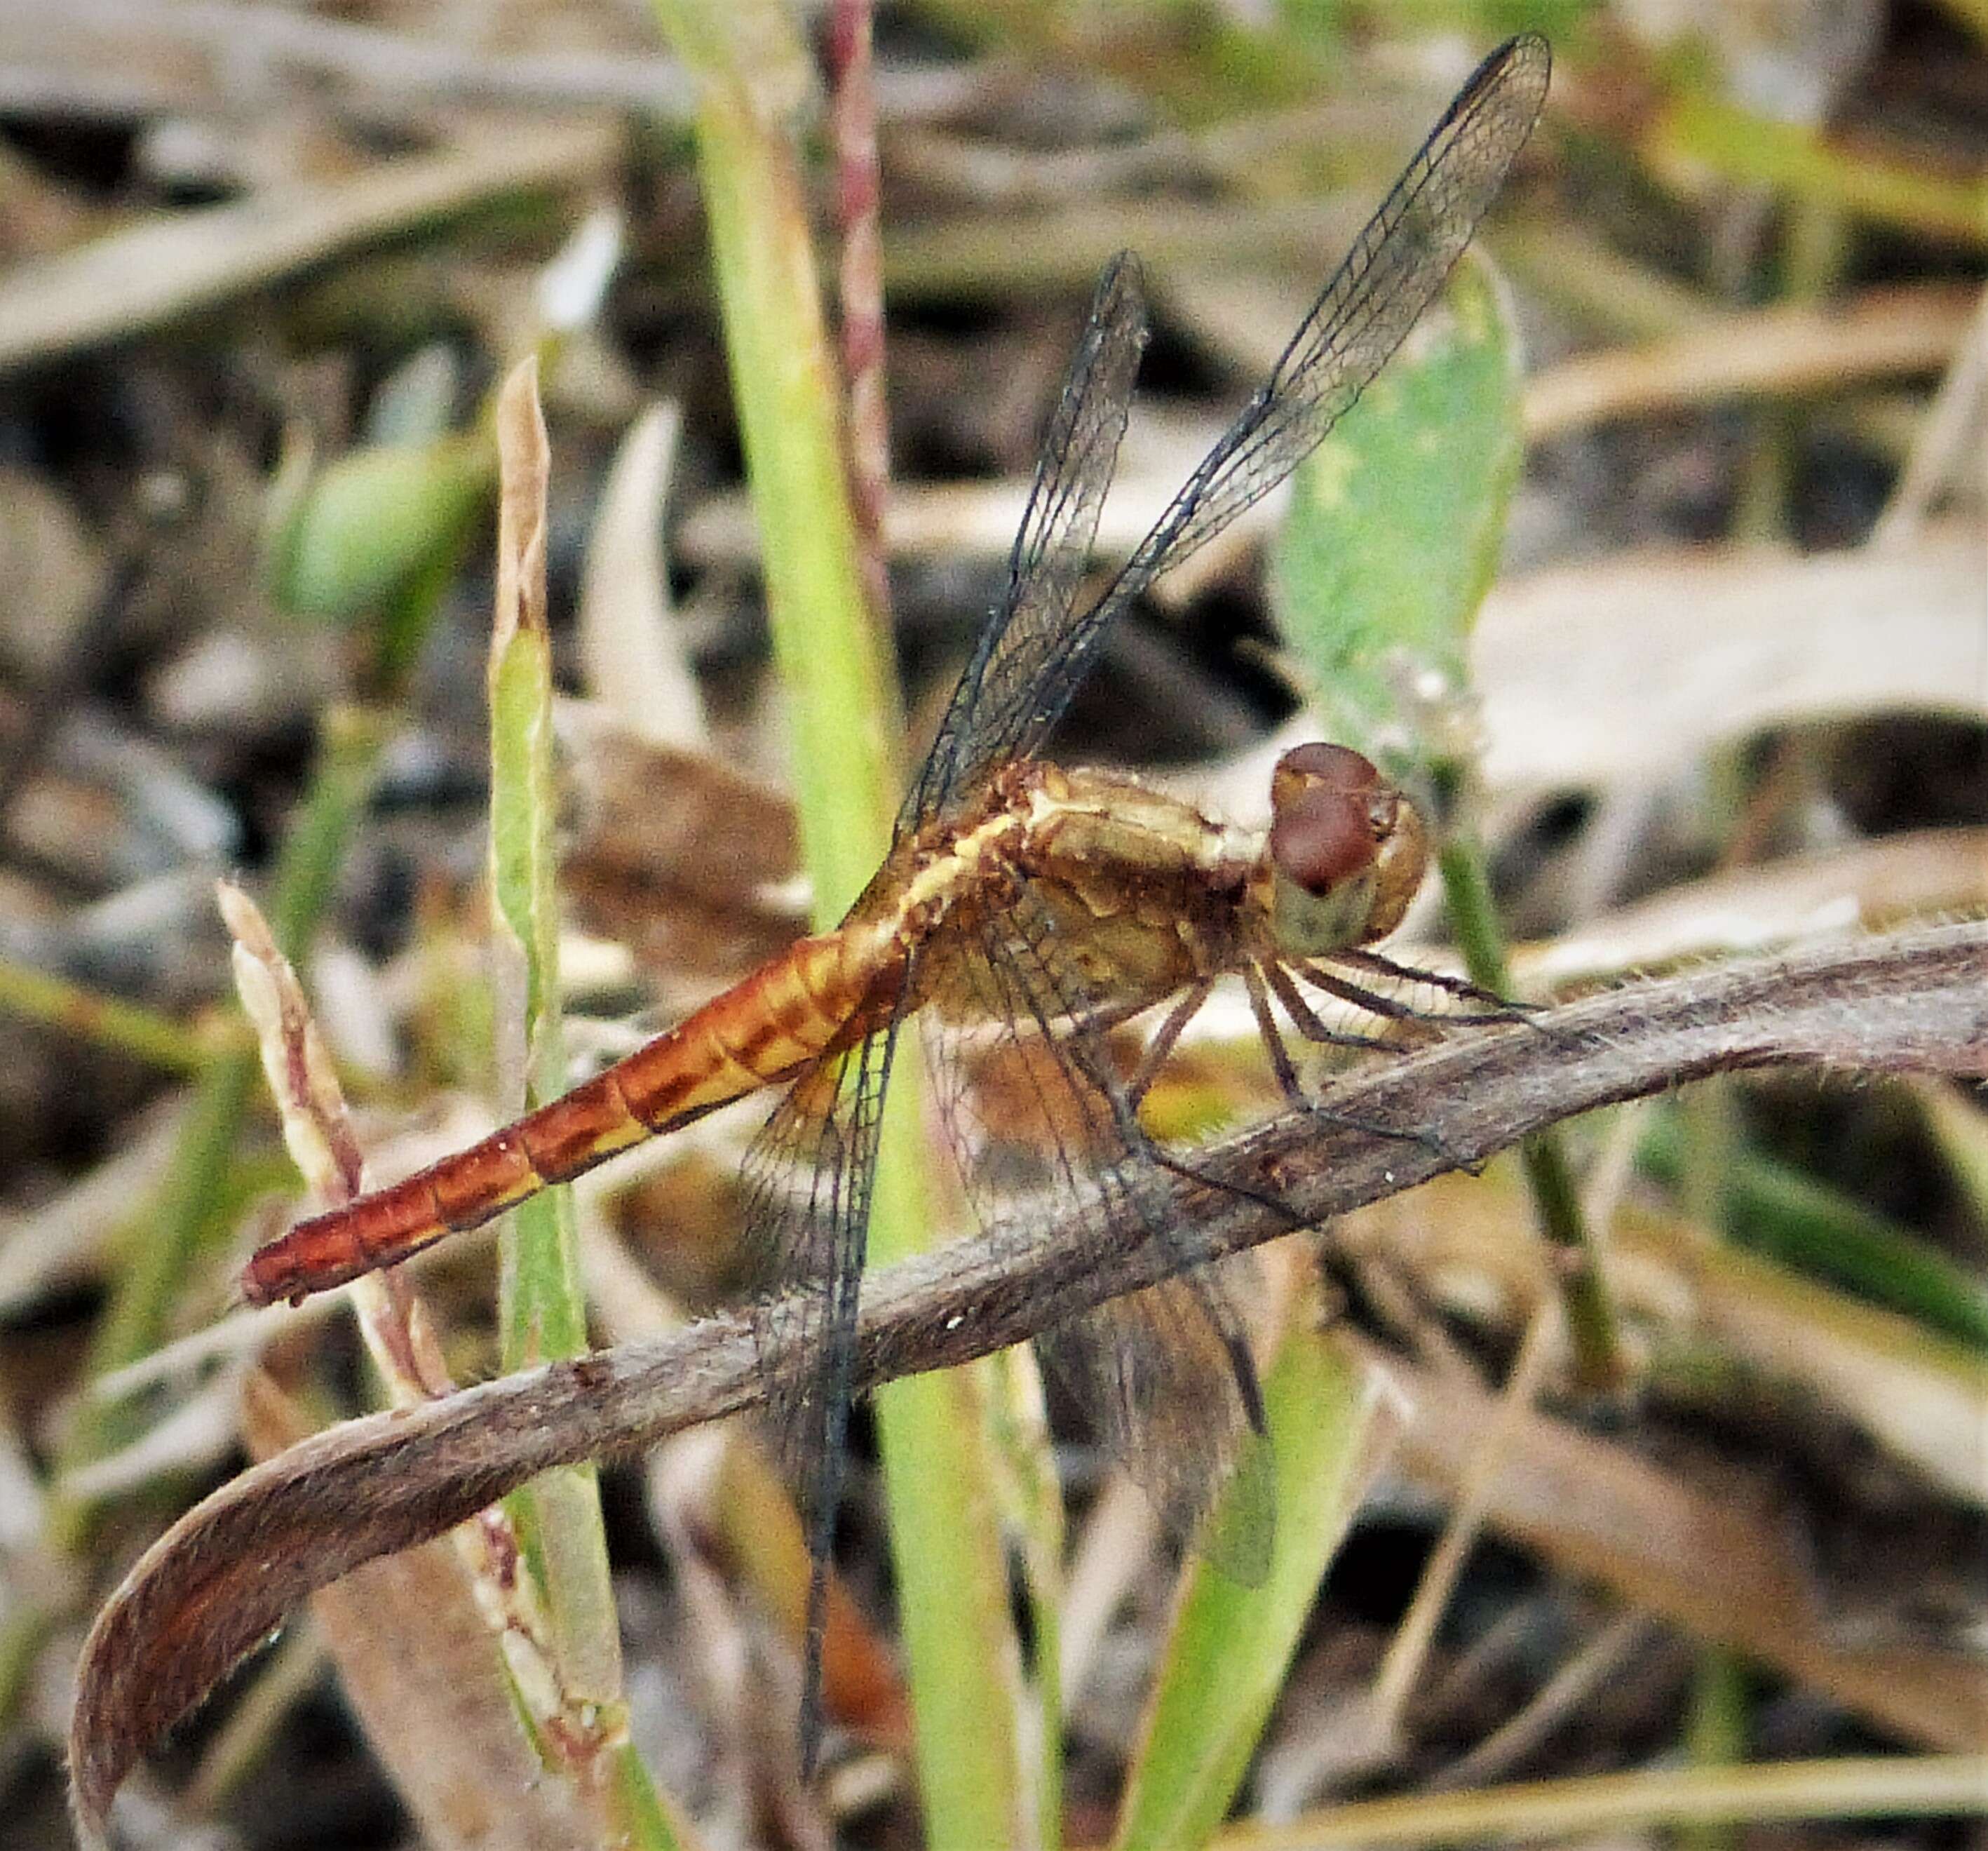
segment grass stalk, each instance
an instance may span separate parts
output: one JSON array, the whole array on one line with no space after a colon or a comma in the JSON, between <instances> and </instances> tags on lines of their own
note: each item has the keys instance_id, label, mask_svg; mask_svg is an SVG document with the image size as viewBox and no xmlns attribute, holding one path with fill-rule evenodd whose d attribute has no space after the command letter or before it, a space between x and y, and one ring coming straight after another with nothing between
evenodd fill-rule
<instances>
[{"instance_id":1,"label":"grass stalk","mask_svg":"<svg viewBox=\"0 0 1988 1851\"><path fill-rule=\"evenodd\" d=\"M1540 1230L1560 1261L1557 1271L1577 1380L1590 1390L1605 1392L1620 1384L1624 1372L1614 1311L1600 1250L1588 1230L1561 1140L1549 1132L1524 1140L1519 1149ZM1452 928L1472 980L1501 995L1510 994L1510 976L1503 939L1479 844L1466 831L1453 831L1445 839L1438 859Z\"/></svg>"},{"instance_id":2,"label":"grass stalk","mask_svg":"<svg viewBox=\"0 0 1988 1851\"><path fill-rule=\"evenodd\" d=\"M64 978L0 958L0 1010L154 1067L191 1077L199 1074L215 1059L232 1051L240 1037L231 1029L215 1035Z\"/></svg>"},{"instance_id":3,"label":"grass stalk","mask_svg":"<svg viewBox=\"0 0 1988 1851\"><path fill-rule=\"evenodd\" d=\"M509 1105L526 1111L561 1094L567 1085L559 992L557 885L553 835L557 808L552 751L552 663L544 582L549 446L538 401L536 362L529 360L512 373L499 398L496 420L501 479L497 603L489 666L491 739L490 905L501 1021L512 1030L512 1044L498 1050ZM676 1841L627 1735L619 1639L596 1466L590 1464L550 1471L514 1494L505 1503L541 1593L561 1704L559 1728L543 1738L553 1759L580 1787L618 1843L663 1847ZM575 1210L569 1188L547 1189L505 1218L501 1238L500 1321L503 1364L511 1372L589 1348Z\"/></svg>"},{"instance_id":4,"label":"grass stalk","mask_svg":"<svg viewBox=\"0 0 1988 1851\"><path fill-rule=\"evenodd\" d=\"M787 711L801 838L818 922L835 921L869 879L888 845L900 781L897 749L902 729L886 650L867 609L845 469L837 374L824 326L802 186L782 110L805 91L806 62L786 14L767 0L656 0L659 19L699 84L695 136L730 366L762 543L769 624ZM958 1422L958 1385L908 1381L877 1398L928 1839L936 1846L1009 1843L1012 1812L1022 1802L1013 1721L1006 1704L989 1702L1012 1663L1003 1568L977 1429ZM871 1216L870 1251L880 1262L897 1260L928 1244L932 1224L918 1156L917 1065L908 1047L897 1057Z\"/></svg>"},{"instance_id":5,"label":"grass stalk","mask_svg":"<svg viewBox=\"0 0 1988 1851\"><path fill-rule=\"evenodd\" d=\"M1878 1756L1708 1768L1671 1769L1513 1785L1469 1792L1357 1802L1277 1826L1236 1829L1212 1841L1222 1851L1337 1851L1337 1847L1433 1844L1493 1838L1526 1841L1611 1834L1722 1819L1756 1826L1771 1822L1851 1818L1978 1816L1988 1812L1988 1755L1966 1754L1932 1756Z\"/></svg>"}]
</instances>

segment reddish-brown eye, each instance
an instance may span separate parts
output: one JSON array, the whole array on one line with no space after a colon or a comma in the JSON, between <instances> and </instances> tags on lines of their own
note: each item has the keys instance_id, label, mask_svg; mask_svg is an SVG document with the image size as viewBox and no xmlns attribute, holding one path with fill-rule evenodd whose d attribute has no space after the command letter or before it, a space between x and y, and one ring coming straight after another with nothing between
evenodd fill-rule
<instances>
[{"instance_id":1,"label":"reddish-brown eye","mask_svg":"<svg viewBox=\"0 0 1988 1851\"><path fill-rule=\"evenodd\" d=\"M1315 743L1294 749L1280 758L1273 775L1270 853L1281 873L1307 892L1321 897L1349 878L1364 874L1374 865L1379 838L1374 807L1381 780L1374 766L1361 754L1342 746Z\"/></svg>"},{"instance_id":2,"label":"reddish-brown eye","mask_svg":"<svg viewBox=\"0 0 1988 1851\"><path fill-rule=\"evenodd\" d=\"M1273 777L1286 773L1347 793L1370 792L1381 783L1380 774L1372 763L1360 753L1347 746L1316 741L1290 750L1279 759Z\"/></svg>"}]
</instances>

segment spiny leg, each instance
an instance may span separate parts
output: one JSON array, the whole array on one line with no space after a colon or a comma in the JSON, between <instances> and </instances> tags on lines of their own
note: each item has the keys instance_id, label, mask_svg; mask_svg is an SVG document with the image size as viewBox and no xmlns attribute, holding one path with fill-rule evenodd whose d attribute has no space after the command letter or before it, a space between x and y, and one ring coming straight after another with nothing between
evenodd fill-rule
<instances>
[{"instance_id":1,"label":"spiny leg","mask_svg":"<svg viewBox=\"0 0 1988 1851\"><path fill-rule=\"evenodd\" d=\"M1212 989L1212 979L1202 979L1190 986L1168 1013L1154 1034L1138 1067L1126 1089L1128 1099L1135 1108L1143 1099L1185 1030L1205 1003Z\"/></svg>"},{"instance_id":2,"label":"spiny leg","mask_svg":"<svg viewBox=\"0 0 1988 1851\"><path fill-rule=\"evenodd\" d=\"M1310 1040L1306 1017L1324 1031L1322 1038L1335 1042L1344 1038L1324 1030L1280 966L1249 964L1244 968L1246 988L1270 1060L1285 1094L1299 1108L1334 1124L1362 1133L1417 1143L1446 1161L1452 1156L1439 1138L1418 1128L1408 1129L1330 1108L1305 1091L1276 1027L1266 985L1275 990L1297 1026ZM1389 1044L1368 1044L1397 1052Z\"/></svg>"},{"instance_id":3,"label":"spiny leg","mask_svg":"<svg viewBox=\"0 0 1988 1851\"><path fill-rule=\"evenodd\" d=\"M1375 1037L1330 1028L1306 1001L1288 972L1281 965L1273 963L1265 966L1265 975L1279 1002L1300 1033L1307 1040L1319 1044L1398 1054L1401 1044Z\"/></svg>"},{"instance_id":4,"label":"spiny leg","mask_svg":"<svg viewBox=\"0 0 1988 1851\"><path fill-rule=\"evenodd\" d=\"M1307 1224L1280 1196L1205 1172L1160 1145L1134 1118L1122 1126L1128 1139L1136 1141L1158 1166L1199 1186L1250 1200L1286 1220L1295 1233ZM1192 986L1163 1020L1125 1094L1128 1103L1135 1108L1185 1027L1205 1003L1214 986L1212 979L1202 979ZM1260 970L1254 963L1244 966L1243 975L1253 1014L1280 1087L1288 1101L1300 1110L1315 1110L1277 1030ZM1253 1424L1260 1426L1260 1405L1252 1411Z\"/></svg>"},{"instance_id":5,"label":"spiny leg","mask_svg":"<svg viewBox=\"0 0 1988 1851\"><path fill-rule=\"evenodd\" d=\"M1511 999L1463 977L1403 964L1366 948L1351 948L1332 954L1337 961L1356 965L1372 973L1398 980L1427 984L1465 1001L1483 1005L1485 1013L1477 1015L1442 1019L1468 1022L1530 1022L1537 1013L1538 1006Z\"/></svg>"},{"instance_id":6,"label":"spiny leg","mask_svg":"<svg viewBox=\"0 0 1988 1851\"><path fill-rule=\"evenodd\" d=\"M1306 983L1369 1014L1391 1022L1428 1027L1450 1019L1368 989L1330 970L1319 959L1294 963L1288 968Z\"/></svg>"}]
</instances>

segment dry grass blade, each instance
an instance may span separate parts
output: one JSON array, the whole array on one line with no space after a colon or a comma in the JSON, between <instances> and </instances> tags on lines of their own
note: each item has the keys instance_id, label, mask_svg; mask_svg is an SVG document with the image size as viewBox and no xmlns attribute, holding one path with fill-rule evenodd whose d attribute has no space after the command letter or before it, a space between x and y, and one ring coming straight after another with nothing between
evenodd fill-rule
<instances>
[{"instance_id":1,"label":"dry grass blade","mask_svg":"<svg viewBox=\"0 0 1988 1851\"><path fill-rule=\"evenodd\" d=\"M1987 1763L1979 1754L1923 1757L1884 1756L1728 1767L1675 1768L1506 1785L1457 1794L1392 1798L1348 1805L1283 1825L1246 1826L1221 1835L1219 1851L1334 1851L1337 1847L1441 1844L1493 1838L1507 1842L1644 1842L1650 1828L1702 1822L1763 1826L1770 1822L1912 1815L1967 1816L1978 1812Z\"/></svg>"},{"instance_id":2,"label":"dry grass blade","mask_svg":"<svg viewBox=\"0 0 1988 1851\"><path fill-rule=\"evenodd\" d=\"M489 1509L458 1533L454 1550L438 1544L366 1568L362 1580L317 1592L313 1606L354 1707L432 1845L595 1843L600 1832L579 1828L584 1817L572 1782L545 1779L519 1718L529 1716L540 1740L565 1744L578 1733L567 1721L582 1707L564 1686L529 1579L519 1575L520 1543L505 1512ZM218 902L233 939L237 989L258 1034L265 1068L292 1156L320 1203L350 1200L361 1186L362 1160L336 1077L296 976L246 893L223 882ZM357 1281L353 1296L363 1338L396 1406L407 1407L445 1394L453 1387L424 1307L403 1278L391 1271ZM307 1425L272 1378L252 1374L243 1396L242 1425L252 1453L264 1458L305 1437Z\"/></svg>"},{"instance_id":3,"label":"dry grass blade","mask_svg":"<svg viewBox=\"0 0 1988 1851\"><path fill-rule=\"evenodd\" d=\"M1797 303L1707 320L1673 337L1645 347L1604 350L1564 361L1532 381L1525 395L1526 435L1537 440L1612 419L1638 417L1737 398L1840 389L1858 381L1937 371L1948 363L1966 334L1975 293L1966 286L1941 284L1878 291L1826 310Z\"/></svg>"},{"instance_id":4,"label":"dry grass blade","mask_svg":"<svg viewBox=\"0 0 1988 1851\"><path fill-rule=\"evenodd\" d=\"M680 628L674 621L667 573L658 542L660 523L675 456L681 416L674 404L658 403L646 409L622 439L606 482L587 547L576 627L586 686L633 734L661 748L699 749L708 744L708 728Z\"/></svg>"},{"instance_id":5,"label":"dry grass blade","mask_svg":"<svg viewBox=\"0 0 1988 1851\"><path fill-rule=\"evenodd\" d=\"M416 1410L362 1420L306 1442L224 1487L183 1518L137 1565L100 1616L84 1650L71 1735L71 1774L81 1817L100 1822L130 1765L306 1594L363 1562L428 1538L548 1467L642 1447L695 1423L753 1405L763 1396L749 1317L732 1312L659 1342L554 1363L476 1387ZM1797 1062L1865 1071L1988 1074L1988 926L1975 924L1880 939L1616 991L1515 1027L1462 1038L1335 1091L1335 1119L1290 1114L1203 1155L1204 1174L1253 1189L1257 1199L1182 1184L1182 1224L1199 1230L1212 1257L1288 1230L1259 1198L1273 1192L1307 1219L1320 1220L1490 1155L1560 1118L1723 1071ZM861 1385L962 1362L1016 1341L1104 1299L1155 1283L1183 1263L1178 1243L1153 1244L1134 1223L1109 1258L1073 1252L1050 1227L958 1244L890 1268L866 1294L856 1372ZM1427 1142L1354 1126L1414 1127Z\"/></svg>"},{"instance_id":6,"label":"dry grass blade","mask_svg":"<svg viewBox=\"0 0 1988 1851\"><path fill-rule=\"evenodd\" d=\"M342 184L279 191L164 220L152 220L14 271L0 286L0 373L147 330L295 275L307 267L513 193L580 186L597 181L614 158L619 141L613 124L514 128L448 151L383 166Z\"/></svg>"},{"instance_id":7,"label":"dry grass blade","mask_svg":"<svg viewBox=\"0 0 1988 1851\"><path fill-rule=\"evenodd\" d=\"M595 704L567 701L554 709L573 814L562 864L562 888L583 929L624 946L680 1006L704 1000L715 983L730 983L786 947L805 929L805 883L797 878L798 854L791 803L714 754L653 743Z\"/></svg>"},{"instance_id":8,"label":"dry grass blade","mask_svg":"<svg viewBox=\"0 0 1988 1851\"><path fill-rule=\"evenodd\" d=\"M1908 1739L1949 1751L1974 1747L1988 1698L1988 1671L1963 1653L1914 1643L1837 1640L1798 1550L1769 1514L1692 1484L1616 1446L1540 1413L1513 1415L1502 1468L1488 1487L1485 1522L1584 1579L1599 1580L1635 1607L1661 1614L1698 1639L1729 1644ZM1450 1491L1469 1479L1483 1430L1498 1415L1496 1399L1460 1381L1417 1371L1405 1382L1419 1413L1404 1445L1409 1470Z\"/></svg>"},{"instance_id":9,"label":"dry grass blade","mask_svg":"<svg viewBox=\"0 0 1988 1851\"><path fill-rule=\"evenodd\" d=\"M1988 829L1943 828L1904 832L1840 846L1823 853L1727 869L1618 909L1515 953L1513 964L1530 994L1554 993L1634 970L1647 973L1688 959L1766 950L1824 932L1833 935L1855 926L1873 930L1939 916L1974 916L1988 912ZM1415 954L1404 954L1408 963L1428 963Z\"/></svg>"},{"instance_id":10,"label":"dry grass blade","mask_svg":"<svg viewBox=\"0 0 1988 1851\"><path fill-rule=\"evenodd\" d=\"M157 6L143 0L86 0L59 8L25 7L0 42L0 69L32 94L36 80L49 92L111 106L124 96L165 110L209 108L241 92L241 70L252 64L277 98L302 99L320 86L344 96L350 107L430 114L439 102L550 107L596 105L635 109L674 121L688 113L688 82L676 63L624 46L613 52L506 55L482 51L450 36L377 29L346 19L221 0Z\"/></svg>"}]
</instances>

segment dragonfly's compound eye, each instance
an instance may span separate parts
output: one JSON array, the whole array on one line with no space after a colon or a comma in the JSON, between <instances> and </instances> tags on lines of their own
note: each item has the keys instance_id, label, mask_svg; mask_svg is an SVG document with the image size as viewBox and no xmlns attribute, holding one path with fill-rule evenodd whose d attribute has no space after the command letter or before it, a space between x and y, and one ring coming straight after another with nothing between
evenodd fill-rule
<instances>
[{"instance_id":1,"label":"dragonfly's compound eye","mask_svg":"<svg viewBox=\"0 0 1988 1851\"><path fill-rule=\"evenodd\" d=\"M1281 873L1314 896L1322 897L1371 869L1400 800L1368 760L1347 747L1314 743L1284 753L1273 774L1270 851Z\"/></svg>"},{"instance_id":2,"label":"dragonfly's compound eye","mask_svg":"<svg viewBox=\"0 0 1988 1851\"><path fill-rule=\"evenodd\" d=\"M1272 779L1273 821L1267 845L1268 897L1273 934L1286 955L1318 957L1380 938L1397 925L1422 879L1427 854L1421 822L1413 807L1365 756L1347 747L1319 743L1298 747L1280 758Z\"/></svg>"}]
</instances>

